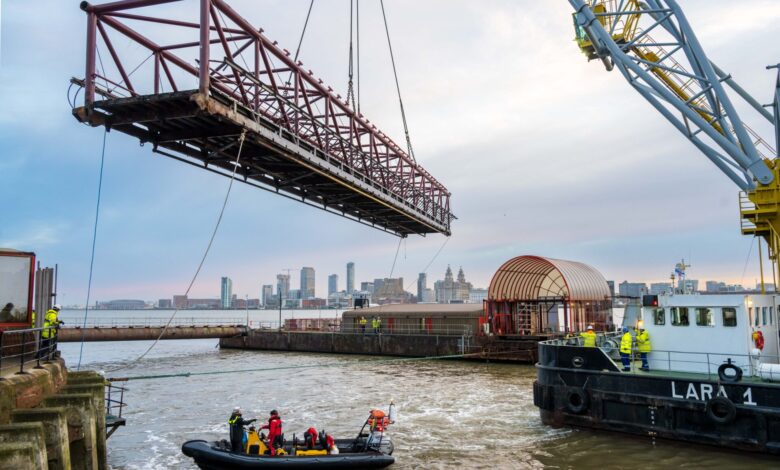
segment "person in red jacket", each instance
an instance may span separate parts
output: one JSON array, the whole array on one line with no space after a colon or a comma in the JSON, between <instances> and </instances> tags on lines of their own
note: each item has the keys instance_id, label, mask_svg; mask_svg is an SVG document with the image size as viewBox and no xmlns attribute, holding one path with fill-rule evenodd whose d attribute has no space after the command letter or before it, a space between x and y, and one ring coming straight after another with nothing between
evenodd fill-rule
<instances>
[{"instance_id":1,"label":"person in red jacket","mask_svg":"<svg viewBox=\"0 0 780 470\"><path fill-rule=\"evenodd\" d=\"M282 436L282 422L277 410L271 410L267 425L263 425L261 429L269 429L268 440L268 445L271 455L276 455L276 449L277 445L276 440ZM278 445L280 448L283 444L283 442L279 442Z\"/></svg>"}]
</instances>

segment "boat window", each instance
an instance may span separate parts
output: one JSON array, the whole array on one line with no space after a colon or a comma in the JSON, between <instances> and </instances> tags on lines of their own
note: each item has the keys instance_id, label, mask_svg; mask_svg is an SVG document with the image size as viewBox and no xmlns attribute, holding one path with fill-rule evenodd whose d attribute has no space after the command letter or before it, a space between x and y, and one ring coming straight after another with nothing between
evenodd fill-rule
<instances>
[{"instance_id":1,"label":"boat window","mask_svg":"<svg viewBox=\"0 0 780 470\"><path fill-rule=\"evenodd\" d=\"M715 324L712 309L710 308L696 308L696 324L699 326L715 326Z\"/></svg>"},{"instance_id":2,"label":"boat window","mask_svg":"<svg viewBox=\"0 0 780 470\"><path fill-rule=\"evenodd\" d=\"M773 323L773 307L771 306L767 308L769 308L769 324L772 325Z\"/></svg>"},{"instance_id":3,"label":"boat window","mask_svg":"<svg viewBox=\"0 0 780 470\"><path fill-rule=\"evenodd\" d=\"M730 327L737 327L737 317L735 308L727 307L722 308L723 322L723 326Z\"/></svg>"},{"instance_id":4,"label":"boat window","mask_svg":"<svg viewBox=\"0 0 780 470\"><path fill-rule=\"evenodd\" d=\"M662 308L658 308L654 310L654 324L657 325L665 325L665 310Z\"/></svg>"},{"instance_id":5,"label":"boat window","mask_svg":"<svg viewBox=\"0 0 780 470\"><path fill-rule=\"evenodd\" d=\"M671 322L673 326L689 326L688 307L672 307L670 310Z\"/></svg>"},{"instance_id":6,"label":"boat window","mask_svg":"<svg viewBox=\"0 0 780 470\"><path fill-rule=\"evenodd\" d=\"M767 326L767 307L762 307L762 320L761 325L765 326L766 324Z\"/></svg>"},{"instance_id":7,"label":"boat window","mask_svg":"<svg viewBox=\"0 0 780 470\"><path fill-rule=\"evenodd\" d=\"M753 307L749 307L749 315L751 319L755 326L758 326L758 312L759 308L757 306L754 314L754 312Z\"/></svg>"}]
</instances>

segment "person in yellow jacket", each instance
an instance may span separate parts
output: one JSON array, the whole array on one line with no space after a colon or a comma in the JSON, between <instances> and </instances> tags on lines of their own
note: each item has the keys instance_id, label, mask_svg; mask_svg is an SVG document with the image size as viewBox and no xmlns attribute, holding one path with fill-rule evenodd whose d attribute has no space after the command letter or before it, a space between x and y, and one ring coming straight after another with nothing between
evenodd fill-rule
<instances>
[{"instance_id":1,"label":"person in yellow jacket","mask_svg":"<svg viewBox=\"0 0 780 470\"><path fill-rule=\"evenodd\" d=\"M367 322L367 321L364 316L361 316L359 322L360 327L362 335L363 334L365 334L365 330Z\"/></svg>"},{"instance_id":2,"label":"person in yellow jacket","mask_svg":"<svg viewBox=\"0 0 780 470\"><path fill-rule=\"evenodd\" d=\"M44 354L48 354L57 336L57 330L63 322L58 317L61 307L59 304L55 304L52 308L46 312L41 333L42 340L40 349Z\"/></svg>"},{"instance_id":3,"label":"person in yellow jacket","mask_svg":"<svg viewBox=\"0 0 780 470\"><path fill-rule=\"evenodd\" d=\"M623 327L623 335L621 339L620 347L619 352L620 350L621 361L623 365L623 371L630 371L631 359L633 348L633 338L629 331L629 327Z\"/></svg>"},{"instance_id":4,"label":"person in yellow jacket","mask_svg":"<svg viewBox=\"0 0 780 470\"><path fill-rule=\"evenodd\" d=\"M583 339L583 347L596 347L596 334L592 325L589 325L585 332L580 333L580 335Z\"/></svg>"},{"instance_id":5,"label":"person in yellow jacket","mask_svg":"<svg viewBox=\"0 0 780 470\"><path fill-rule=\"evenodd\" d=\"M639 351L642 362L641 370L645 371L649 371L649 366L647 357L649 352L651 351L651 345L649 335L646 330L645 330L640 327L636 336L637 350Z\"/></svg>"}]
</instances>

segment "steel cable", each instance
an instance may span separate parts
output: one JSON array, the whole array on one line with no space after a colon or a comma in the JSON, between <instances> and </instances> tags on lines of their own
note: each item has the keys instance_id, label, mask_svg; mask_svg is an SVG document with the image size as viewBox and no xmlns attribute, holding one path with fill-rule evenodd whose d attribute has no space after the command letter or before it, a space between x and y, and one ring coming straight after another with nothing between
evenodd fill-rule
<instances>
[{"instance_id":1,"label":"steel cable","mask_svg":"<svg viewBox=\"0 0 780 470\"><path fill-rule=\"evenodd\" d=\"M184 295L188 296L203 266L212 246L223 217L235 178L236 171L239 167L240 159L245 139L246 133L244 130L239 139L239 146L235 162L233 162L233 168L231 173L230 182L227 189L220 212L208 243L197 268L188 286ZM158 336L146 351L133 360L123 364L116 368L109 370L108 373L126 368L144 358L157 344L165 334L180 309L176 308L166 324Z\"/></svg>"},{"instance_id":2,"label":"steel cable","mask_svg":"<svg viewBox=\"0 0 780 470\"><path fill-rule=\"evenodd\" d=\"M79 358L76 370L79 371L83 355L83 348L85 340L87 318L90 302L91 288L92 282L96 243L96 238L99 219L99 213L102 190L102 186L104 170L104 164L106 144L108 129L105 127L102 143L102 147L100 163L97 198L95 214L95 219L93 227L93 234L87 291L84 320L82 330L82 335L80 347Z\"/></svg>"}]
</instances>

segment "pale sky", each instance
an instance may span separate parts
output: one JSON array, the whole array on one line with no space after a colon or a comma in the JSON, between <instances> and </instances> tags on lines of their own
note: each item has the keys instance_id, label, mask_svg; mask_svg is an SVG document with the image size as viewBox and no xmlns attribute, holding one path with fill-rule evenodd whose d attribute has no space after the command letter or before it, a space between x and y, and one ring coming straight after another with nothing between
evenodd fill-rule
<instances>
[{"instance_id":1,"label":"pale sky","mask_svg":"<svg viewBox=\"0 0 780 470\"><path fill-rule=\"evenodd\" d=\"M469 282L486 288L494 271L512 256L530 254L581 261L593 265L610 280L665 281L680 257L690 261L689 277L754 285L758 272L757 248L739 232L737 188L628 85L618 71L606 72L600 62L588 62L574 44L570 7L566 1L424 1L389 0L385 2L411 136L418 161L452 192L452 209L457 216L450 241L428 270L429 288L448 266L463 267ZM102 130L79 125L71 116L66 96L70 76L84 77L85 18L76 1L39 1L3 0L0 28L0 173L6 183L0 190L0 246L35 251L44 265L60 264L60 297L66 305L85 303ZM128 136L113 131L108 140L92 299L135 298L153 300L183 293L206 245L229 180L157 155ZM327 274L337 273L343 290L346 262L355 261L357 282L390 275L398 238L251 187L236 184L214 246L191 296L218 297L220 276L231 276L236 295L258 297L261 284L275 284L275 274L292 267L294 289L301 266L315 267L318 296L327 294ZM709 56L763 103L770 103L775 77L764 66L780 61L780 1L689 0L681 3ZM378 1L361 1L361 106L365 115L399 143L404 139ZM349 1L316 0L299 58L330 86L345 95L347 80ZM286 49L294 51L309 1L230 1L233 7ZM444 236L412 237L402 243L394 274L410 285L444 242ZM188 1L166 9L179 18L197 15L196 2ZM771 139L771 129L749 112L742 119ZM133 44L119 42L120 54L136 54Z\"/></svg>"}]
</instances>

